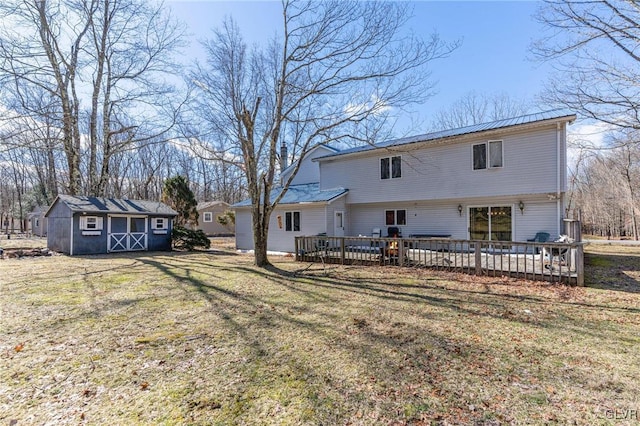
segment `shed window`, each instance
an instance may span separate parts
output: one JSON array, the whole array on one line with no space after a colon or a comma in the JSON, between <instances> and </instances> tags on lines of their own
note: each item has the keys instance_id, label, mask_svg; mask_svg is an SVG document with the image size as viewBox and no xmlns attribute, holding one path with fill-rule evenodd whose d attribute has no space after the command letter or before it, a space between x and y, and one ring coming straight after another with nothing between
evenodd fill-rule
<instances>
[{"instance_id":1,"label":"shed window","mask_svg":"<svg viewBox=\"0 0 640 426\"><path fill-rule=\"evenodd\" d=\"M300 214L299 210L294 212L285 212L285 231L293 231L295 232L300 231Z\"/></svg>"},{"instance_id":2,"label":"shed window","mask_svg":"<svg viewBox=\"0 0 640 426\"><path fill-rule=\"evenodd\" d=\"M93 231L98 230L103 230L103 218L95 216L80 216L80 230L89 230Z\"/></svg>"},{"instance_id":3,"label":"shed window","mask_svg":"<svg viewBox=\"0 0 640 426\"><path fill-rule=\"evenodd\" d=\"M203 221L206 222L212 222L213 220L213 216L212 212L204 212L203 215Z\"/></svg>"},{"instance_id":4,"label":"shed window","mask_svg":"<svg viewBox=\"0 0 640 426\"><path fill-rule=\"evenodd\" d=\"M401 165L401 156L393 156L393 157L380 158L380 175L381 179L399 178L402 176Z\"/></svg>"},{"instance_id":5,"label":"shed window","mask_svg":"<svg viewBox=\"0 0 640 426\"><path fill-rule=\"evenodd\" d=\"M152 221L152 229L167 229L168 227L168 219L166 218L153 218Z\"/></svg>"}]
</instances>

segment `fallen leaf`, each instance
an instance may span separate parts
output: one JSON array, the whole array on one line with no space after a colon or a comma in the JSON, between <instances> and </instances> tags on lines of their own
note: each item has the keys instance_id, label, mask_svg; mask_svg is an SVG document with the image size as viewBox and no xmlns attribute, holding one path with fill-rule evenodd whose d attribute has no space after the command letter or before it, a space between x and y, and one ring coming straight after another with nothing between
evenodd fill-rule
<instances>
[{"instance_id":1,"label":"fallen leaf","mask_svg":"<svg viewBox=\"0 0 640 426\"><path fill-rule=\"evenodd\" d=\"M140 383L140 389L142 390L146 390L148 388L149 384L147 381Z\"/></svg>"},{"instance_id":2,"label":"fallen leaf","mask_svg":"<svg viewBox=\"0 0 640 426\"><path fill-rule=\"evenodd\" d=\"M20 343L14 347L15 351L18 352L22 351L24 347L24 342L22 342Z\"/></svg>"}]
</instances>

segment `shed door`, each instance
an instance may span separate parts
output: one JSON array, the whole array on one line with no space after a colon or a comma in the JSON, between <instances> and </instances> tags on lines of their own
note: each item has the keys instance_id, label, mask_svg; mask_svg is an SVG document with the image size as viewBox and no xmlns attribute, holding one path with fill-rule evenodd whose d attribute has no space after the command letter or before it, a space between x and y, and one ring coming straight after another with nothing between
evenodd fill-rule
<instances>
[{"instance_id":1,"label":"shed door","mask_svg":"<svg viewBox=\"0 0 640 426\"><path fill-rule=\"evenodd\" d=\"M108 227L107 250L110 252L135 251L147 250L147 217L115 216L108 216Z\"/></svg>"}]
</instances>

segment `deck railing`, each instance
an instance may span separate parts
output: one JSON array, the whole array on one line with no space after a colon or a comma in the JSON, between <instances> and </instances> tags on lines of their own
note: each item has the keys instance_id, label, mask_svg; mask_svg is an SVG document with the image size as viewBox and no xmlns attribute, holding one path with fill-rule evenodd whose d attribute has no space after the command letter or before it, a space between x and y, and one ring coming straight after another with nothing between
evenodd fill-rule
<instances>
[{"instance_id":1,"label":"deck railing","mask_svg":"<svg viewBox=\"0 0 640 426\"><path fill-rule=\"evenodd\" d=\"M554 281L580 285L584 285L583 252L583 243L569 243L549 242L545 243L472 240L459 240L444 238L382 238L360 237L304 236L295 238L295 246L296 260L303 262L319 262L337 264L389 265L455 271L477 275L494 276L509 276L535 280Z\"/></svg>"}]
</instances>

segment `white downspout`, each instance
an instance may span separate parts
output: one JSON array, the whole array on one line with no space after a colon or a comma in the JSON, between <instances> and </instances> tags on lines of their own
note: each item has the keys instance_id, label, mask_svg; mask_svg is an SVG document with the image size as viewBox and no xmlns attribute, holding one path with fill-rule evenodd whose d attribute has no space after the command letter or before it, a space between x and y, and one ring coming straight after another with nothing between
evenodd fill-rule
<instances>
[{"instance_id":1,"label":"white downspout","mask_svg":"<svg viewBox=\"0 0 640 426\"><path fill-rule=\"evenodd\" d=\"M561 169L562 171L561 162L561 123L557 123L556 143L557 153L557 162L556 185L556 197L557 219L556 228L557 230L556 235L560 235L560 225L562 217L562 209L561 188Z\"/></svg>"}]
</instances>

